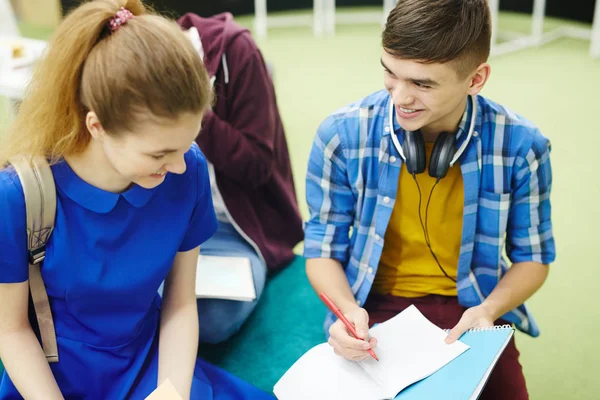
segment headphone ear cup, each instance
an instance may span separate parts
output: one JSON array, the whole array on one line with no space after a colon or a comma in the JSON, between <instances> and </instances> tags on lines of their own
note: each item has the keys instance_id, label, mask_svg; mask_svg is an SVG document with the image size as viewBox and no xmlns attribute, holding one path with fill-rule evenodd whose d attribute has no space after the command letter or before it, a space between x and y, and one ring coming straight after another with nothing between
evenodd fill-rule
<instances>
[{"instance_id":1,"label":"headphone ear cup","mask_svg":"<svg viewBox=\"0 0 600 400\"><path fill-rule=\"evenodd\" d=\"M432 151L428 172L430 176L437 179L441 179L445 177L447 173L456 150L456 139L454 135L449 134L446 132L442 132L437 138Z\"/></svg>"},{"instance_id":2,"label":"headphone ear cup","mask_svg":"<svg viewBox=\"0 0 600 400\"><path fill-rule=\"evenodd\" d=\"M424 172L426 168L426 156L424 139L420 131L413 132L408 130L405 134L403 148L406 159L406 165L407 169L410 174L419 174Z\"/></svg>"}]
</instances>

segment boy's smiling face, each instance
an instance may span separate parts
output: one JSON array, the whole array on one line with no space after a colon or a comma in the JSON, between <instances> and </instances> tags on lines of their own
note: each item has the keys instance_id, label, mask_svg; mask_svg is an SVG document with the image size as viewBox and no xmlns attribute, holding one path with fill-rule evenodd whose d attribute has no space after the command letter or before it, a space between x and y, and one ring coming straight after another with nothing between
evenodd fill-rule
<instances>
[{"instance_id":1,"label":"boy's smiling face","mask_svg":"<svg viewBox=\"0 0 600 400\"><path fill-rule=\"evenodd\" d=\"M467 95L477 95L483 87L489 75L490 69L488 64L481 64L474 72L467 74L465 78L460 77L453 63L423 63L416 60L409 60L396 57L384 50L381 59L381 63L384 69L384 84L391 97L395 107L397 121L404 130L411 131L421 130L427 140L432 140L441 132L455 132L466 107Z\"/></svg>"}]
</instances>

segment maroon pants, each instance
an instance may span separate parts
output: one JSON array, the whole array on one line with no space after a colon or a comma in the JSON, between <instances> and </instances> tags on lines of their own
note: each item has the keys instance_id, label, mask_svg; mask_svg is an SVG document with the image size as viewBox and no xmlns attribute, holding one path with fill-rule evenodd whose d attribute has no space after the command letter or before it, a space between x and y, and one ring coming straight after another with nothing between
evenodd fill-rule
<instances>
[{"instance_id":1,"label":"maroon pants","mask_svg":"<svg viewBox=\"0 0 600 400\"><path fill-rule=\"evenodd\" d=\"M405 298L388 295L382 295L371 293L364 307L368 311L370 319L370 325L383 322L393 317L406 308L413 304L419 309L421 313L433 323L443 329L451 329L457 324L466 308L460 305L456 297L433 295L417 298ZM513 337L498 361L481 395L479 400L525 400L529 398L521 365L518 360L519 356ZM507 324L508 322L498 319L497 325Z\"/></svg>"}]
</instances>

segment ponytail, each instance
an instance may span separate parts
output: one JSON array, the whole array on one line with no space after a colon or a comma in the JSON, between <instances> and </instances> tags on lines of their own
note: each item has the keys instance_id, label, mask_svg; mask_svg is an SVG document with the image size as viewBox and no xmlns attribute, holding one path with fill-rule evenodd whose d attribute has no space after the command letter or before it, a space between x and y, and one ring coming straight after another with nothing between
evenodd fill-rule
<instances>
[{"instance_id":1,"label":"ponytail","mask_svg":"<svg viewBox=\"0 0 600 400\"><path fill-rule=\"evenodd\" d=\"M50 42L45 56L38 64L17 115L0 147L0 167L14 155L45 156L52 161L83 151L91 140L85 125L85 114L93 110L108 133L134 125L136 112L148 110L157 115L176 118L182 112L202 112L210 104L212 97L208 76L199 56L175 22L150 13L139 0L94 0L78 7L63 20ZM110 23L122 6L134 16L111 33Z\"/></svg>"}]
</instances>

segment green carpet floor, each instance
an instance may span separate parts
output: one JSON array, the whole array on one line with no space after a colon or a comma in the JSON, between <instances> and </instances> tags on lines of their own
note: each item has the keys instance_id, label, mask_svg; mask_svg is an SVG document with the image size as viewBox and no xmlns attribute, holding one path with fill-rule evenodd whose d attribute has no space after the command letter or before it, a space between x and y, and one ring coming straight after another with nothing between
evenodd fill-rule
<instances>
[{"instance_id":1,"label":"green carpet floor","mask_svg":"<svg viewBox=\"0 0 600 400\"><path fill-rule=\"evenodd\" d=\"M600 223L597 200L600 196L600 187L595 177L596 148L600 148L600 132L596 118L600 111L600 61L589 58L589 41L562 38L544 46L490 59L493 75L482 93L533 120L553 142L552 160L555 178L552 198L554 226L557 243L558 258L544 287L528 303L542 331L541 336L535 340L519 333L516 338L532 400L600 399L600 383L595 377L600 361L596 335L600 330L600 317L594 306L598 277L595 268L599 265L595 229ZM275 80L279 103L289 142L298 195L303 215L307 215L304 199L304 177L309 149L317 127L327 114L351 101L382 88L382 71L380 65L379 26L375 25L338 26L336 37L318 39L312 36L309 28L278 28L269 30L269 37L259 43L266 57L275 67ZM304 275L302 259L297 259L290 268L273 278L256 313L238 336L226 344L202 351L209 359L268 391L280 375L300 354L322 339L321 322L325 311L312 292ZM528 18L518 15L502 14L499 27L513 31L527 31ZM546 26L550 28L564 22L550 20ZM7 116L0 114L0 132ZM284 313L291 308L297 311L294 317ZM250 26L250 18L240 18L241 22Z\"/></svg>"}]
</instances>

